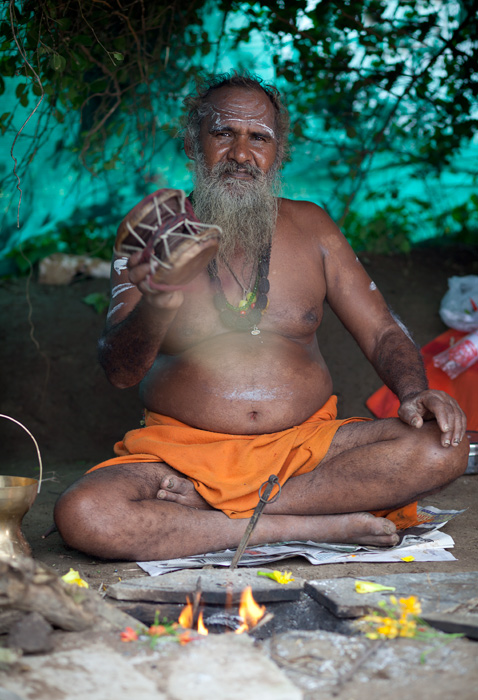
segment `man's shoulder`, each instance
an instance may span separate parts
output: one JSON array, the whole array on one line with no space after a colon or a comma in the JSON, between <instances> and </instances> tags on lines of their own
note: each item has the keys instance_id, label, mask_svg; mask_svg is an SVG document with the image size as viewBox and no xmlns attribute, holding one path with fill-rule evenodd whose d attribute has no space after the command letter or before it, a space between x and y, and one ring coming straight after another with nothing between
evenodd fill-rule
<instances>
[{"instance_id":1,"label":"man's shoulder","mask_svg":"<svg viewBox=\"0 0 478 700\"><path fill-rule=\"evenodd\" d=\"M286 219L292 219L297 226L305 225L310 230L314 228L321 231L337 229L336 225L324 209L320 206L308 200L295 200L284 198L280 198L280 209L279 207L280 216Z\"/></svg>"}]
</instances>

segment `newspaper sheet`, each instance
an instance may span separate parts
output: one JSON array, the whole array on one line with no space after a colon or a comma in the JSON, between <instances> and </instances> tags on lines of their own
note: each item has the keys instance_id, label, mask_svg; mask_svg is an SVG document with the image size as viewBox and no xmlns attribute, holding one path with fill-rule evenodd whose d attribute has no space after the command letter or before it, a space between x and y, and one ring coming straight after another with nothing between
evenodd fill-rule
<instances>
[{"instance_id":1,"label":"newspaper sheet","mask_svg":"<svg viewBox=\"0 0 478 700\"><path fill-rule=\"evenodd\" d=\"M456 559L448 550L454 546L454 540L439 529L464 510L440 510L432 506L418 506L419 525L401 532L401 540L395 547L385 548L363 545L351 545L293 541L262 545L246 549L238 565L259 567L277 561L299 556L305 558L313 565L354 562L394 562L403 561L404 557L413 556L415 561L441 561ZM229 567L236 550L227 549L222 551L169 560L137 562L142 569L153 576L189 568L201 568L207 565Z\"/></svg>"}]
</instances>

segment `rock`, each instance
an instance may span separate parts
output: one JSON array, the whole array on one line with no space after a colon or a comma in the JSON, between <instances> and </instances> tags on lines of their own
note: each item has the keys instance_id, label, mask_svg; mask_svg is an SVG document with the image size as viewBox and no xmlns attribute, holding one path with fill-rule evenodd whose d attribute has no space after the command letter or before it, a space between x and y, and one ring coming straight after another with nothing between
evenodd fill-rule
<instances>
[{"instance_id":1,"label":"rock","mask_svg":"<svg viewBox=\"0 0 478 700\"><path fill-rule=\"evenodd\" d=\"M165 574L157 577L143 577L124 581L108 586L107 593L110 597L120 600L186 603L188 596L191 600L196 590L200 590L202 601L207 604L219 605L238 604L245 588L250 585L256 603L265 603L279 601L298 601L305 581L298 578L285 585L280 584L269 578L258 575L258 569L254 568L236 570L222 569L183 570ZM271 572L271 569L261 567L262 571Z\"/></svg>"},{"instance_id":2,"label":"rock","mask_svg":"<svg viewBox=\"0 0 478 700\"><path fill-rule=\"evenodd\" d=\"M52 634L53 628L44 618L39 612L33 612L24 615L20 620L13 625L7 637L7 645L13 648L20 649L25 653L37 653L50 651L53 647Z\"/></svg>"},{"instance_id":3,"label":"rock","mask_svg":"<svg viewBox=\"0 0 478 700\"><path fill-rule=\"evenodd\" d=\"M23 698L16 693L10 691L2 688L0 688L0 700L23 700Z\"/></svg>"}]
</instances>

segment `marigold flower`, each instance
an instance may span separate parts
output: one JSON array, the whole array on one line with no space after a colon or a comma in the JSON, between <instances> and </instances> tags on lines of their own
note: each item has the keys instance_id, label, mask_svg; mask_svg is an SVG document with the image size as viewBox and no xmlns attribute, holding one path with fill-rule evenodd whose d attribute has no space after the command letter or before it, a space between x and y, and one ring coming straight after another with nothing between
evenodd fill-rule
<instances>
[{"instance_id":1,"label":"marigold flower","mask_svg":"<svg viewBox=\"0 0 478 700\"><path fill-rule=\"evenodd\" d=\"M358 593L370 593L384 591L388 590L395 591L395 587L385 586L381 584L368 581L355 580L355 591Z\"/></svg>"},{"instance_id":2,"label":"marigold flower","mask_svg":"<svg viewBox=\"0 0 478 700\"><path fill-rule=\"evenodd\" d=\"M272 572L257 571L257 575L267 577L281 584L286 584L295 580L292 576L291 571L286 571L282 572L278 570L275 570Z\"/></svg>"},{"instance_id":3,"label":"marigold flower","mask_svg":"<svg viewBox=\"0 0 478 700\"><path fill-rule=\"evenodd\" d=\"M81 587L89 588L88 583L80 577L79 572L70 567L69 572L61 577L64 582L70 584L75 584Z\"/></svg>"},{"instance_id":4,"label":"marigold flower","mask_svg":"<svg viewBox=\"0 0 478 700\"><path fill-rule=\"evenodd\" d=\"M420 602L416 596L411 596L407 598L400 598L399 601L402 612L409 615L420 615L422 611Z\"/></svg>"},{"instance_id":5,"label":"marigold flower","mask_svg":"<svg viewBox=\"0 0 478 700\"><path fill-rule=\"evenodd\" d=\"M379 639L379 636L377 632L367 632L365 636L369 639L375 640Z\"/></svg>"},{"instance_id":6,"label":"marigold flower","mask_svg":"<svg viewBox=\"0 0 478 700\"><path fill-rule=\"evenodd\" d=\"M121 641L126 642L136 641L138 638L138 633L130 627L126 627L124 631L120 633L120 637Z\"/></svg>"},{"instance_id":7,"label":"marigold flower","mask_svg":"<svg viewBox=\"0 0 478 700\"><path fill-rule=\"evenodd\" d=\"M378 618L382 623L380 627L377 627L377 632L378 634L388 638L394 638L398 636L399 632L399 626L398 621L392 618Z\"/></svg>"},{"instance_id":8,"label":"marigold flower","mask_svg":"<svg viewBox=\"0 0 478 700\"><path fill-rule=\"evenodd\" d=\"M400 637L413 638L416 634L417 630L417 626L415 621L411 620L400 621L399 635Z\"/></svg>"}]
</instances>

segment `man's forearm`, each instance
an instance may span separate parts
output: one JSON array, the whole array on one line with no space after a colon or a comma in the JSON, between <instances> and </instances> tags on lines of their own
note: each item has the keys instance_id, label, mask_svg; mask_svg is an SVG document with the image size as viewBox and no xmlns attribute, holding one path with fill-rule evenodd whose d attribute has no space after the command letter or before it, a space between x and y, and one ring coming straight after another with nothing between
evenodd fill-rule
<instances>
[{"instance_id":1,"label":"man's forearm","mask_svg":"<svg viewBox=\"0 0 478 700\"><path fill-rule=\"evenodd\" d=\"M109 381L118 388L126 388L137 385L141 381L152 366L157 356L165 336L179 308L155 308L142 299L126 319L105 331L98 344L98 357Z\"/></svg>"},{"instance_id":2,"label":"man's forearm","mask_svg":"<svg viewBox=\"0 0 478 700\"><path fill-rule=\"evenodd\" d=\"M407 397L411 396L427 389L428 385L424 365L420 351L413 342L399 327L388 331L384 334L378 344L372 359L372 363L381 379L398 397L401 402Z\"/></svg>"}]
</instances>

